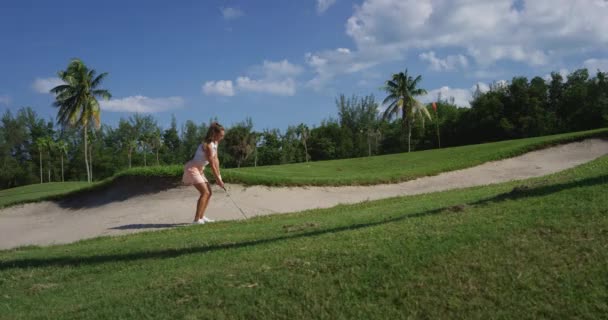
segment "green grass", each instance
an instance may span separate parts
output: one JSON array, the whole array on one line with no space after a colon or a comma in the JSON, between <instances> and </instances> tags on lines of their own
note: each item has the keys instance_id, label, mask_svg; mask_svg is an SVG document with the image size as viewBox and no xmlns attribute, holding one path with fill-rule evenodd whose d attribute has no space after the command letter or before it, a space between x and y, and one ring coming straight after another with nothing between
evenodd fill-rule
<instances>
[{"instance_id":1,"label":"green grass","mask_svg":"<svg viewBox=\"0 0 608 320\"><path fill-rule=\"evenodd\" d=\"M608 161L608 156L554 175L523 181L415 196L402 197L300 213L256 218L246 222L227 222L112 238L99 238L66 245L43 248L30 247L0 252L0 318L13 319L151 318L270 319L319 319L486 318L524 319L539 318L570 319L600 319L608 313Z\"/></svg>"},{"instance_id":2,"label":"green grass","mask_svg":"<svg viewBox=\"0 0 608 320\"><path fill-rule=\"evenodd\" d=\"M41 199L47 199L58 195L62 195L76 190L80 190L89 184L85 182L52 182L50 183L36 184L2 190L0 190L0 208L14 204L35 201Z\"/></svg>"},{"instance_id":3,"label":"green grass","mask_svg":"<svg viewBox=\"0 0 608 320\"><path fill-rule=\"evenodd\" d=\"M250 185L291 186L314 185L365 185L400 182L449 171L471 167L487 162L513 157L531 151L558 144L581 140L592 137L608 137L608 129L595 130L491 143L379 156L327 161L234 169L221 169L225 182ZM90 191L106 187L119 177L169 177L179 181L183 173L183 165L137 167L120 172L114 176L89 185L82 184L77 187L58 190L53 190L50 183L48 192L21 196L19 190L13 189L4 190L9 196L0 198L0 208L16 204L46 200L60 199L77 192ZM209 168L206 176L212 178Z\"/></svg>"},{"instance_id":4,"label":"green grass","mask_svg":"<svg viewBox=\"0 0 608 320\"><path fill-rule=\"evenodd\" d=\"M485 162L503 159L516 156L534 150L557 144L579 140L590 137L608 135L608 129L587 131L483 144L379 156L327 161L258 167L249 167L237 169L222 169L222 176L226 182L253 185L294 186L299 185L363 185L398 182L436 174L443 172L471 167ZM182 166L136 168L122 173L128 175L169 176L182 177Z\"/></svg>"}]
</instances>

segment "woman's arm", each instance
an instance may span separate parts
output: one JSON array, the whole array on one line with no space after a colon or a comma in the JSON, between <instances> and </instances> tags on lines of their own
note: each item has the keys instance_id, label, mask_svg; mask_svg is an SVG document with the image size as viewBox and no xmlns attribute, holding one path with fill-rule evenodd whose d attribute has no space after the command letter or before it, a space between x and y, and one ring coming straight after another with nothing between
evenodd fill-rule
<instances>
[{"instance_id":1,"label":"woman's arm","mask_svg":"<svg viewBox=\"0 0 608 320\"><path fill-rule=\"evenodd\" d=\"M220 172L219 167L219 160L217 154L213 149L210 143L206 143L205 146L205 154L210 156L208 156L208 158L211 169L216 181L216 184L223 188L223 181L222 181Z\"/></svg>"}]
</instances>

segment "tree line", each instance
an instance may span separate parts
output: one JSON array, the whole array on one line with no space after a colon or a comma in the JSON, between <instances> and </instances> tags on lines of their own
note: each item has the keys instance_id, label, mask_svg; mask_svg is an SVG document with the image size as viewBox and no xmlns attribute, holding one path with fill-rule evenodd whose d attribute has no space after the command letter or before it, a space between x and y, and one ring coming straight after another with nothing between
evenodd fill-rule
<instances>
[{"instance_id":1,"label":"tree line","mask_svg":"<svg viewBox=\"0 0 608 320\"><path fill-rule=\"evenodd\" d=\"M337 114L312 127L302 124L288 126L284 131L272 128L256 131L252 119L248 118L227 128L225 138L219 149L223 167L259 166L368 156L528 137L605 127L608 123L608 83L605 73L599 71L592 77L586 69L579 69L564 77L558 73L552 73L550 79L515 77L508 83L494 83L487 92L477 88L470 107L457 107L451 97L438 97L434 103L423 104L415 98L427 92L419 86L421 76L412 77L405 71L394 74L385 84L386 97L380 104L373 95L359 96L339 95L335 100ZM150 114L135 114L120 120L116 126L101 123L98 98L106 99L111 96L109 91L101 88L105 73L99 75L79 60L75 60L59 75L65 83L51 90L56 95L57 119L43 119L31 107L24 107L14 112L7 110L0 120L0 189L34 183L75 180L90 181L103 179L121 170L135 166L153 166L185 163L191 157L207 131L208 124L189 120L178 126L174 116L169 127L163 129Z\"/></svg>"}]
</instances>

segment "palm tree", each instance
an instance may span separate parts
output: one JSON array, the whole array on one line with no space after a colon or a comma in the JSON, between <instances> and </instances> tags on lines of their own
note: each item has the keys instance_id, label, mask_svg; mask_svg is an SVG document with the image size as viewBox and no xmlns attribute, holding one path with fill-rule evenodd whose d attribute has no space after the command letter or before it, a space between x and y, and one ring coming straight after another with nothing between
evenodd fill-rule
<instances>
[{"instance_id":1,"label":"palm tree","mask_svg":"<svg viewBox=\"0 0 608 320\"><path fill-rule=\"evenodd\" d=\"M80 59L73 59L69 64L65 71L59 71L58 75L64 83L50 90L50 92L56 95L56 100L53 105L59 108L57 118L59 123L64 126L81 127L83 131L84 139L85 166L87 171L87 181L91 182L91 173L88 160L88 140L87 133L89 125L94 129L100 128L100 107L97 98L110 99L111 95L109 91L104 89L99 89L100 86L107 73L96 75L95 69L89 69Z\"/></svg>"},{"instance_id":2,"label":"palm tree","mask_svg":"<svg viewBox=\"0 0 608 320\"><path fill-rule=\"evenodd\" d=\"M156 155L156 165L159 166L159 152L161 148L163 145L163 141L161 137L161 135L160 128L156 128L153 132L150 137L150 143L153 148L154 148Z\"/></svg>"},{"instance_id":3,"label":"palm tree","mask_svg":"<svg viewBox=\"0 0 608 320\"><path fill-rule=\"evenodd\" d=\"M413 97L426 94L426 90L421 88L417 88L418 84L421 80L420 74L415 78L409 77L407 69L405 71L392 75L392 79L387 81L383 88L389 95L384 99L383 104L390 103L384 113L383 118L387 119L394 115L398 116L401 110L401 115L403 128L408 128L408 152L411 152L411 135L412 125L414 121L414 116L419 115L423 115L431 119L430 113L424 106ZM424 117L421 117L423 126L424 126Z\"/></svg>"},{"instance_id":4,"label":"palm tree","mask_svg":"<svg viewBox=\"0 0 608 320\"><path fill-rule=\"evenodd\" d=\"M305 151L305 161L308 162L309 158L307 147L307 141L309 137L309 132L308 128L305 124L301 123L297 128L297 133L301 140L303 144Z\"/></svg>"},{"instance_id":5,"label":"palm tree","mask_svg":"<svg viewBox=\"0 0 608 320\"><path fill-rule=\"evenodd\" d=\"M129 170L132 166L132 155L133 151L137 148L137 141L135 140L127 140L126 143L128 159L128 162Z\"/></svg>"},{"instance_id":6,"label":"palm tree","mask_svg":"<svg viewBox=\"0 0 608 320\"><path fill-rule=\"evenodd\" d=\"M51 182L51 151L55 148L55 144L54 140L50 137L47 137L43 138L43 140L45 149L46 147L47 155L47 164L48 178L48 182Z\"/></svg>"},{"instance_id":7,"label":"palm tree","mask_svg":"<svg viewBox=\"0 0 608 320\"><path fill-rule=\"evenodd\" d=\"M144 167L147 167L147 154L148 138L145 134L141 134L138 138L137 143L140 147L140 148L143 152Z\"/></svg>"},{"instance_id":8,"label":"palm tree","mask_svg":"<svg viewBox=\"0 0 608 320\"><path fill-rule=\"evenodd\" d=\"M263 136L261 132L253 132L252 134L254 137L254 167L257 167L258 157L258 146L260 142L260 140Z\"/></svg>"},{"instance_id":9,"label":"palm tree","mask_svg":"<svg viewBox=\"0 0 608 320\"><path fill-rule=\"evenodd\" d=\"M118 130L120 138L119 139L121 148L127 152L128 162L128 168L132 168L132 156L133 152L137 147L137 130L132 123L131 118L128 122L122 119L119 122Z\"/></svg>"},{"instance_id":10,"label":"palm tree","mask_svg":"<svg viewBox=\"0 0 608 320\"><path fill-rule=\"evenodd\" d=\"M56 143L57 150L59 151L61 159L61 177L63 183L64 181L64 163L63 159L64 153L67 157L68 146L67 143L63 140L58 140Z\"/></svg>"},{"instance_id":11,"label":"palm tree","mask_svg":"<svg viewBox=\"0 0 608 320\"><path fill-rule=\"evenodd\" d=\"M90 135L88 136L89 140L88 142L89 148L89 165L90 179L92 182L93 178L93 147L95 146L96 140L96 136L95 131L92 131Z\"/></svg>"},{"instance_id":12,"label":"palm tree","mask_svg":"<svg viewBox=\"0 0 608 320\"><path fill-rule=\"evenodd\" d=\"M35 144L39 152L39 158L40 178L40 183L43 183L43 175L42 156L42 152L45 147L46 143L46 138L44 137L40 137L36 139Z\"/></svg>"}]
</instances>

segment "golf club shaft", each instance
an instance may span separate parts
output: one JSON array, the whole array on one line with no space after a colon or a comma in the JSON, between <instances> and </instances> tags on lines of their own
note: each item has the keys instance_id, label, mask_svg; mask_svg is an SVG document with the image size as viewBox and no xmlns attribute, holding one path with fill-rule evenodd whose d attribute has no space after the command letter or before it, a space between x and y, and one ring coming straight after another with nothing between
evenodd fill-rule
<instances>
[{"instance_id":1,"label":"golf club shaft","mask_svg":"<svg viewBox=\"0 0 608 320\"><path fill-rule=\"evenodd\" d=\"M236 203L232 198L230 195L230 194L224 186L223 188L224 190L228 196L228 197L237 208L246 220L247 219L249 218L247 216L243 211Z\"/></svg>"}]
</instances>

